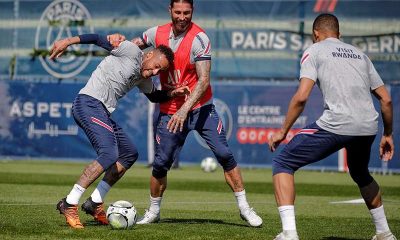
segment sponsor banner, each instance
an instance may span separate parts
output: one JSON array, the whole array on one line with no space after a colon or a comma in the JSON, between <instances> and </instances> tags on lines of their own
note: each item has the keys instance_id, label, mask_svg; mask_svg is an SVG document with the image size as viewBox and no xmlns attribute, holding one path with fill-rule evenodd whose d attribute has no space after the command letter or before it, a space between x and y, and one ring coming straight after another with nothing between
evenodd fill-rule
<instances>
[{"instance_id":1,"label":"sponsor banner","mask_svg":"<svg viewBox=\"0 0 400 240\"><path fill-rule=\"evenodd\" d=\"M300 59L304 50L313 44L311 36L302 34L295 32L266 29L254 29L250 30L236 29L221 29L219 32L220 37L214 41L218 44L213 44L213 60L214 64L213 69L217 76L224 77L271 78L297 78L299 73ZM360 36L344 37L340 40L353 45L362 50L373 62L378 72L385 82L391 82L399 79L400 73L399 62L400 64L400 34L397 33L371 36Z\"/></svg>"},{"instance_id":2,"label":"sponsor banner","mask_svg":"<svg viewBox=\"0 0 400 240\"><path fill-rule=\"evenodd\" d=\"M73 118L71 109L72 103L83 84L30 83L21 81L11 82L0 81L0 142L0 156L35 158L49 158L54 159L61 158L94 159L96 155L83 131L78 127ZM139 149L139 154L145 158L147 151L146 141L147 137L147 97L134 90L120 102L117 110L113 113L112 118L123 128ZM138 142L137 139L144 139Z\"/></svg>"},{"instance_id":3,"label":"sponsor banner","mask_svg":"<svg viewBox=\"0 0 400 240\"><path fill-rule=\"evenodd\" d=\"M0 81L0 156L20 157L24 158L79 159L94 159L96 155L83 131L75 124L71 111L72 103L83 84L78 83L65 84L43 83L35 83L19 81ZM323 110L322 97L318 88L314 89L303 113L296 122L285 140L275 153L271 153L268 149L267 141L269 136L279 130L283 122L290 99L297 88L296 84L284 84L248 83L243 82L226 84L217 83L213 84L214 96L214 103L222 121L222 125L226 133L229 146L239 164L255 166L270 166L272 157L303 127L317 120ZM116 111L112 113L112 118L122 127L137 147L139 152L139 162L147 161L148 145L148 138L153 136L148 133L149 126L148 119L148 99L135 89L120 101ZM188 137L180 155L180 161L199 164L202 159L209 156L213 156L212 152L201 138L193 131ZM400 126L400 86L389 86L394 107L394 134L395 148L399 150L400 132L396 126ZM343 163L338 164L338 158L344 158L336 153L326 159L310 166L321 169L343 169ZM380 119L379 126L379 133L372 147L370 167L380 168L382 163L379 159L379 153L378 146L382 130L382 124ZM400 170L399 153L395 153L394 160L388 163L388 170ZM374 102L378 110L379 104Z\"/></svg>"},{"instance_id":4,"label":"sponsor banner","mask_svg":"<svg viewBox=\"0 0 400 240\"><path fill-rule=\"evenodd\" d=\"M227 133L228 143L237 161L242 165L261 166L270 166L272 159L293 136L303 127L317 120L322 113L323 109L322 95L317 87L314 88L303 113L296 122L290 131L286 139L279 147L274 154L269 151L267 142L270 135L279 130L284 120L288 105L291 98L297 87L294 83L286 86L283 84L271 84L261 83L257 84L241 83L229 84L214 84L214 101L218 112L222 120L224 128ZM214 156L212 152L196 133L190 133L182 150L180 157L181 161L187 162L198 163L204 158L210 156ZM394 109L394 133L395 149L399 148L400 136L399 130L395 127L400 125L399 105L400 107L400 86L389 86L392 94ZM343 159L343 155L338 155L344 151L333 154L320 162L310 165L311 168L341 170L346 170L338 160ZM379 158L379 143L382 130L382 122L379 118L379 131L372 147L370 166L372 168L382 168L382 162ZM389 161L388 168L400 170L400 164L398 160L398 153L396 153L393 161ZM375 100L375 108L379 110L379 103Z\"/></svg>"},{"instance_id":5,"label":"sponsor banner","mask_svg":"<svg viewBox=\"0 0 400 240\"><path fill-rule=\"evenodd\" d=\"M295 123L286 138L276 152L270 153L268 146L268 137L279 130L284 121L290 99L298 87L294 84L284 85L278 86L274 84L267 84L263 83L255 84L238 83L236 84L215 84L213 90L214 93L216 109L223 122L224 129L227 133L228 143L230 148L239 164L255 166L271 166L271 160L293 136L305 126L317 120L323 109L322 98L320 92L316 89L313 90L308 103L303 113ZM190 133L186 141L180 156L181 161L186 161L196 163L209 156L213 156L212 152L197 133ZM322 162L317 163L312 166L322 168L337 169L337 154L333 154ZM197 147L200 143L201 148Z\"/></svg>"}]
</instances>

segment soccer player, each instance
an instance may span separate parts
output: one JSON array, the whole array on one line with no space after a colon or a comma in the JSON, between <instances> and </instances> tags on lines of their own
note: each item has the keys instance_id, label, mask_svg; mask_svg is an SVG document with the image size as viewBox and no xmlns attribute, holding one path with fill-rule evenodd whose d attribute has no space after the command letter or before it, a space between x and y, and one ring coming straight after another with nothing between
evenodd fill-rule
<instances>
[{"instance_id":1,"label":"soccer player","mask_svg":"<svg viewBox=\"0 0 400 240\"><path fill-rule=\"evenodd\" d=\"M313 36L314 44L305 51L301 59L300 84L297 91L292 98L281 131L271 136L269 143L270 150L275 151L281 141L285 139L289 130L303 110L314 85L318 85L322 93L324 101L324 111L321 117L314 123L307 126L297 134L293 138L273 160L273 180L276 200L282 223L283 231L274 239L298 239L295 222L294 205L295 196L294 183L294 174L296 170L308 164L319 161L342 148L346 148L349 171L352 178L358 186L361 194L370 212L376 228L376 236L372 239L383 240L391 240L395 239L389 228L382 203L380 190L378 185L370 174L368 168L371 146L378 131L378 114L374 108L371 93L378 99L380 103L384 129L380 142L380 157L387 161L391 160L394 153L394 147L392 135L392 103L388 92L369 58L358 49L339 40L339 23L337 18L330 14L320 14L313 23Z\"/></svg>"},{"instance_id":2,"label":"soccer player","mask_svg":"<svg viewBox=\"0 0 400 240\"><path fill-rule=\"evenodd\" d=\"M143 33L143 37L133 40L142 49L152 46L156 47L163 44L171 47L175 55L174 68L160 74L162 89L174 89L181 86L189 86L191 93L188 97L178 97L160 104L160 116L158 120L156 138L157 145L150 184L150 207L136 224L145 224L158 222L160 218L160 207L163 195L167 185L167 173L170 169L174 158L180 151L189 132L195 130L202 136L223 168L226 181L236 197L241 217L252 226L257 227L262 224L262 220L248 204L240 170L228 146L224 128L213 103L210 83L211 51L210 41L204 30L192 22L193 6L193 0L171 0L169 10L172 22L151 28Z\"/></svg>"},{"instance_id":3,"label":"soccer player","mask_svg":"<svg viewBox=\"0 0 400 240\"><path fill-rule=\"evenodd\" d=\"M173 65L173 51L168 47L161 45L145 54L139 49L137 45L129 41L115 41L112 46L105 36L100 36L96 34L86 34L64 39L55 42L51 51L51 59L58 57L64 53L68 46L79 43L93 43L110 51L110 55L104 58L92 74L85 87L81 89L73 104L72 111L74 119L86 134L97 154L97 159L88 165L68 195L57 204L57 208L65 217L68 224L73 228L84 228L79 218L77 206L80 198L86 189L105 171L104 177L92 194L82 205L82 210L93 216L95 220L101 224L108 224L103 204L105 196L111 188L138 159L138 151L121 127L111 118L111 113L115 110L118 100L134 87L138 87L151 101L165 101L173 97L188 93L188 89L182 88L169 91L156 91L150 77L158 74Z\"/></svg>"}]
</instances>

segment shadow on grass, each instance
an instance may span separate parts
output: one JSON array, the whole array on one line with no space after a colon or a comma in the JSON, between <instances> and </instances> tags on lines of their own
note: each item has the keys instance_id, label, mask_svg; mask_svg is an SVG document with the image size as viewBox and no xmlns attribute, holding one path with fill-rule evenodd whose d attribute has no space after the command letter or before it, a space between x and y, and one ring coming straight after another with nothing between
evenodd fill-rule
<instances>
[{"instance_id":1,"label":"shadow on grass","mask_svg":"<svg viewBox=\"0 0 400 240\"><path fill-rule=\"evenodd\" d=\"M215 224L226 225L244 227L251 227L245 224L239 224L227 222L225 222L221 220L203 219L184 219L178 218L180 219L172 218L165 218L160 220L160 223L171 223L190 224Z\"/></svg>"},{"instance_id":2,"label":"shadow on grass","mask_svg":"<svg viewBox=\"0 0 400 240\"><path fill-rule=\"evenodd\" d=\"M102 224L94 220L90 220L88 221L82 222L84 226L108 226L103 224Z\"/></svg>"}]
</instances>

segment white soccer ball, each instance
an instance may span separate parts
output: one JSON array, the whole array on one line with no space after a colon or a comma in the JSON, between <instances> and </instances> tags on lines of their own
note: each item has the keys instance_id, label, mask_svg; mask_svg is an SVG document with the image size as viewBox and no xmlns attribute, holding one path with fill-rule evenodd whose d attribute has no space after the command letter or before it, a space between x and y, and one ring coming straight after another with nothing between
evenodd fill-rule
<instances>
[{"instance_id":1,"label":"white soccer ball","mask_svg":"<svg viewBox=\"0 0 400 240\"><path fill-rule=\"evenodd\" d=\"M201 167L204 172L212 172L216 170L218 166L218 164L217 160L211 157L205 157L201 162Z\"/></svg>"},{"instance_id":2,"label":"white soccer ball","mask_svg":"<svg viewBox=\"0 0 400 240\"><path fill-rule=\"evenodd\" d=\"M122 200L115 202L111 204L107 210L107 218L111 227L114 229L127 229L132 228L135 223L136 223L137 217L137 212L134 206L130 202Z\"/></svg>"}]
</instances>

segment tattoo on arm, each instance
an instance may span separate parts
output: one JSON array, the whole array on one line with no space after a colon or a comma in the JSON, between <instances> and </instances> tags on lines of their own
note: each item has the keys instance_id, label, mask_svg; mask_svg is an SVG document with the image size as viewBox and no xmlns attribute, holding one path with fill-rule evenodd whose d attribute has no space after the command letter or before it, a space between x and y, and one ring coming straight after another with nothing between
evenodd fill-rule
<instances>
[{"instance_id":1,"label":"tattoo on arm","mask_svg":"<svg viewBox=\"0 0 400 240\"><path fill-rule=\"evenodd\" d=\"M196 62L196 70L198 78L198 82L194 89L184 104L181 108L187 112L189 112L192 108L200 99L203 96L207 89L210 84L210 78L211 62L210 60L206 60L204 61L200 61Z\"/></svg>"}]
</instances>

